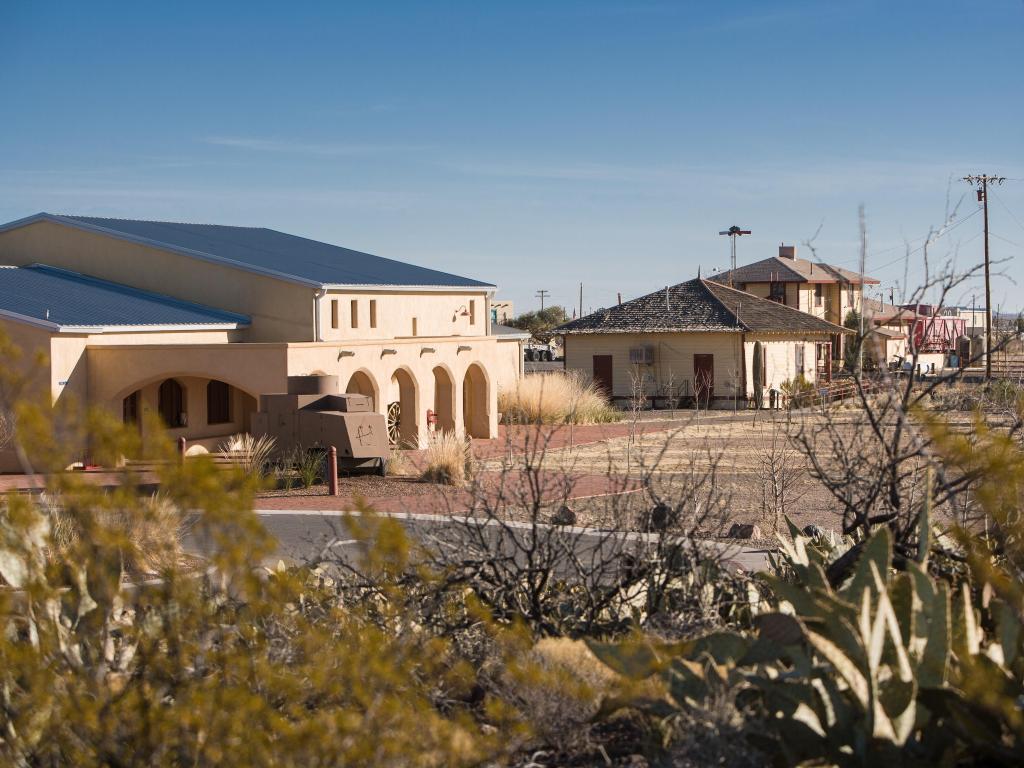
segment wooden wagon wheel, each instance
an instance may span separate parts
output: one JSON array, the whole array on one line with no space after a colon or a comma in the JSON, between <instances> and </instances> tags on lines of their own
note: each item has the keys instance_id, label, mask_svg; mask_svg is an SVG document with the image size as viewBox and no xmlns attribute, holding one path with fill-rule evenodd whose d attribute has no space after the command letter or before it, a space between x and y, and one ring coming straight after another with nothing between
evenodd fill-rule
<instances>
[{"instance_id":1,"label":"wooden wagon wheel","mask_svg":"<svg viewBox=\"0 0 1024 768\"><path fill-rule=\"evenodd\" d=\"M389 443L397 446L400 440L401 412L401 403L397 401L389 404L387 410L387 428Z\"/></svg>"}]
</instances>

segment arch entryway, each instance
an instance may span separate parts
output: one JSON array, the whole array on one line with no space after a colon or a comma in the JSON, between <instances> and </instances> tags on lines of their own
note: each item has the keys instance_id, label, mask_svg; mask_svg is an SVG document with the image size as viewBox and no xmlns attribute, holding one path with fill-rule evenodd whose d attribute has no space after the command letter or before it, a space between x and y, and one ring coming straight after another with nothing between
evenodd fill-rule
<instances>
[{"instance_id":1,"label":"arch entryway","mask_svg":"<svg viewBox=\"0 0 1024 768\"><path fill-rule=\"evenodd\" d=\"M444 366L438 366L433 369L434 385L434 396L433 409L437 419L436 424L436 431L445 432L455 432L454 382L450 373Z\"/></svg>"},{"instance_id":2,"label":"arch entryway","mask_svg":"<svg viewBox=\"0 0 1024 768\"><path fill-rule=\"evenodd\" d=\"M257 411L257 398L229 381L202 375L176 372L170 376L134 384L125 388L111 405L120 408L123 423L138 425L140 433L145 439L153 423L147 421L146 414L156 415L173 440L183 436L190 444L197 443L210 450L215 449L227 436L250 430L252 414Z\"/></svg>"},{"instance_id":3,"label":"arch entryway","mask_svg":"<svg viewBox=\"0 0 1024 768\"><path fill-rule=\"evenodd\" d=\"M377 389L375 383L370 375L366 371L360 370L352 374L344 392L351 394L361 394L369 397L371 401L371 408L375 410L377 406Z\"/></svg>"},{"instance_id":4,"label":"arch entryway","mask_svg":"<svg viewBox=\"0 0 1024 768\"><path fill-rule=\"evenodd\" d=\"M401 368L395 371L391 378L391 393L387 412L389 437L392 443L406 447L418 447L419 442L417 418L417 387L414 377L407 369Z\"/></svg>"},{"instance_id":5,"label":"arch entryway","mask_svg":"<svg viewBox=\"0 0 1024 768\"><path fill-rule=\"evenodd\" d=\"M181 384L174 378L167 378L158 387L158 412L165 425L169 428L176 428L186 426L185 391Z\"/></svg>"},{"instance_id":6,"label":"arch entryway","mask_svg":"<svg viewBox=\"0 0 1024 768\"><path fill-rule=\"evenodd\" d=\"M480 366L474 363L470 365L465 374L463 384L463 417L466 435L475 438L491 438L489 422L489 395L487 378Z\"/></svg>"}]
</instances>

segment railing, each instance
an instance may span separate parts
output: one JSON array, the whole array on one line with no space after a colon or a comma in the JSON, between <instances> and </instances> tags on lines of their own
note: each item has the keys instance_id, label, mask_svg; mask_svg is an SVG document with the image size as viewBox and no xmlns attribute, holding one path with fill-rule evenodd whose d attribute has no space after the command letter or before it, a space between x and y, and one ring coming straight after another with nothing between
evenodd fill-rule
<instances>
[{"instance_id":1,"label":"railing","mask_svg":"<svg viewBox=\"0 0 1024 768\"><path fill-rule=\"evenodd\" d=\"M817 386L792 395L783 395L783 407L802 408L817 406L826 406L856 396L858 392L858 384L852 379L837 379L823 386ZM869 395L878 392L882 386L880 379L861 379L860 389Z\"/></svg>"}]
</instances>

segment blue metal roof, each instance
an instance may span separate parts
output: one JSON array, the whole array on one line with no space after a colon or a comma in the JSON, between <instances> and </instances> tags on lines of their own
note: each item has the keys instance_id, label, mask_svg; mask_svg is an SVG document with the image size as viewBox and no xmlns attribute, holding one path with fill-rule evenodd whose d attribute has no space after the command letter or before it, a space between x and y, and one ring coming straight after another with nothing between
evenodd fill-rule
<instances>
[{"instance_id":1,"label":"blue metal roof","mask_svg":"<svg viewBox=\"0 0 1024 768\"><path fill-rule=\"evenodd\" d=\"M284 233L272 229L48 214L43 213L0 227L0 231L40 220L51 220L182 253L316 286L405 286L435 288L444 287L494 289L491 284Z\"/></svg>"},{"instance_id":2,"label":"blue metal roof","mask_svg":"<svg viewBox=\"0 0 1024 768\"><path fill-rule=\"evenodd\" d=\"M200 326L249 325L249 317L192 303L44 265L32 265L24 267L0 267L0 316L7 315L68 328L86 328L160 326Z\"/></svg>"}]
</instances>

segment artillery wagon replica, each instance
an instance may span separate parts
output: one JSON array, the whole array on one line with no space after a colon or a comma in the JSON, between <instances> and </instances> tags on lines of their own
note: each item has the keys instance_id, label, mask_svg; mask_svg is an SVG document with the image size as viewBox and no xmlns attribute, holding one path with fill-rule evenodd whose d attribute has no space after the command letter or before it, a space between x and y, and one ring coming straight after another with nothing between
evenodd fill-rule
<instances>
[{"instance_id":1,"label":"artillery wagon replica","mask_svg":"<svg viewBox=\"0 0 1024 768\"><path fill-rule=\"evenodd\" d=\"M259 409L252 417L251 431L255 436L268 435L276 439L275 452L285 453L298 447L336 448L339 469L373 468L383 474L389 451L386 417L373 411L371 400L367 395L340 393L338 376L313 375L309 376L288 376L286 393L260 394Z\"/></svg>"}]
</instances>

